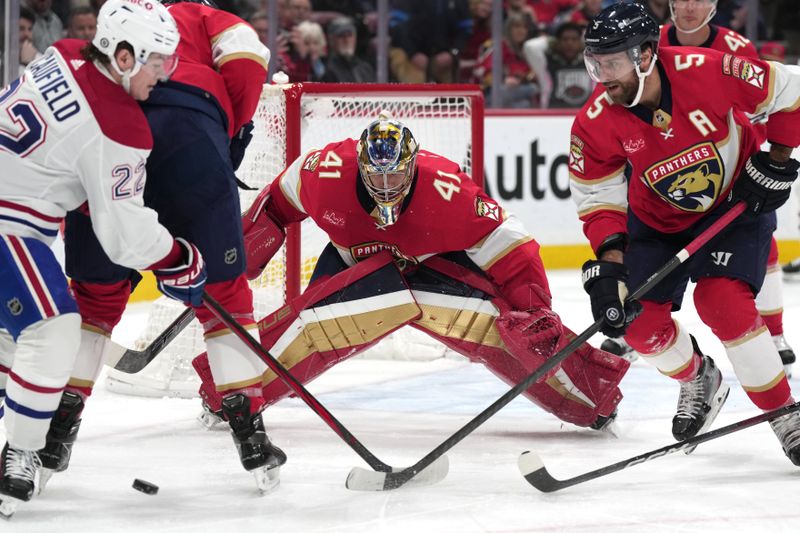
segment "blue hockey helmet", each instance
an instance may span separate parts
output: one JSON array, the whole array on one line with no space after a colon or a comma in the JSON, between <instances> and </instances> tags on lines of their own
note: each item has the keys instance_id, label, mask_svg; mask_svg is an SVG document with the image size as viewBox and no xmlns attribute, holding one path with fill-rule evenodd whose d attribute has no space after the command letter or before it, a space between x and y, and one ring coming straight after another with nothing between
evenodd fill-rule
<instances>
[{"instance_id":1,"label":"blue hockey helmet","mask_svg":"<svg viewBox=\"0 0 800 533\"><path fill-rule=\"evenodd\" d=\"M376 204L379 219L382 226L394 224L398 219L403 202L412 185L416 170L416 158L420 147L409 129L398 121L392 120L386 112L381 112L378 119L374 121L363 131L357 147L360 176L368 192Z\"/></svg>"}]
</instances>

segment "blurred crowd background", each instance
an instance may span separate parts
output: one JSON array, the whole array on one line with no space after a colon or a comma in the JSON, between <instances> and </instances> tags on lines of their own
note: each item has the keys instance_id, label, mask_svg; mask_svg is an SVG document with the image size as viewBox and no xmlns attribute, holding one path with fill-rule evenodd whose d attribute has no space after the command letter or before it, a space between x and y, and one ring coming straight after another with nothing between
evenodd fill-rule
<instances>
[{"instance_id":1,"label":"blurred crowd background","mask_svg":"<svg viewBox=\"0 0 800 533\"><path fill-rule=\"evenodd\" d=\"M327 82L478 83L491 96L486 103L503 108L579 108L590 95L593 85L584 68L582 34L588 19L616 0L386 0L384 15L380 17L378 0L214 0L220 8L237 14L250 23L273 52L272 72L284 71L292 82L317 81ZM718 0L717 13L711 23L732 29L752 39L764 58L795 63L800 55L800 0ZM10 6L18 6L19 72L53 42L63 37L92 39L96 28L96 12L105 0L0 0L8 22ZM669 0L640 0L662 24L670 21ZM495 81L493 62L499 49L500 74ZM493 19L493 9L502 10L502 16ZM493 39L493 27L500 38ZM3 33L9 35L7 21Z\"/></svg>"}]
</instances>

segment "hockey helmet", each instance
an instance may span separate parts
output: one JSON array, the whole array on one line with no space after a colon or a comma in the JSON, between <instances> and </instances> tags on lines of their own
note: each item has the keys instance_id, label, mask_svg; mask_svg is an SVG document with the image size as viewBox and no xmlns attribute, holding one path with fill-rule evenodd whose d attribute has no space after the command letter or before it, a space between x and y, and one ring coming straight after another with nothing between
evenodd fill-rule
<instances>
[{"instance_id":1,"label":"hockey helmet","mask_svg":"<svg viewBox=\"0 0 800 533\"><path fill-rule=\"evenodd\" d=\"M651 73L656 61L656 54L660 35L659 26L642 5L635 4L615 4L606 8L590 21L585 34L584 60L588 72L596 82L603 83L621 79L630 72L635 71L639 79L639 91L633 103L629 107L637 104L643 89L644 78ZM640 68L642 60L642 45L650 44L654 56L646 72L642 72Z\"/></svg>"},{"instance_id":2,"label":"hockey helmet","mask_svg":"<svg viewBox=\"0 0 800 533\"><path fill-rule=\"evenodd\" d=\"M708 24L715 15L717 11L717 0L670 0L669 3L671 18L674 26L683 33L694 33L698 31ZM702 23L693 29L687 29L681 28L678 24L675 13L676 8L679 9L685 9L690 3L700 7L710 7L709 11L706 15Z\"/></svg>"},{"instance_id":3,"label":"hockey helmet","mask_svg":"<svg viewBox=\"0 0 800 533\"><path fill-rule=\"evenodd\" d=\"M178 60L175 53L180 37L176 23L166 8L156 0L109 0L101 6L97 19L97 31L92 43L97 49L111 59L111 65L123 78L123 84L128 91L130 77L137 74L141 68L148 68L154 71L160 80L166 80L175 70ZM130 71L122 72L113 58L119 44L124 42L132 47L135 60L134 68Z\"/></svg>"},{"instance_id":4,"label":"hockey helmet","mask_svg":"<svg viewBox=\"0 0 800 533\"><path fill-rule=\"evenodd\" d=\"M408 128L398 121L391 119L387 112L382 112L377 120L373 121L363 132L357 146L359 172L366 189L376 204L381 226L393 225L398 219L403 202L412 185L416 170L416 158L419 150L419 146Z\"/></svg>"}]
</instances>

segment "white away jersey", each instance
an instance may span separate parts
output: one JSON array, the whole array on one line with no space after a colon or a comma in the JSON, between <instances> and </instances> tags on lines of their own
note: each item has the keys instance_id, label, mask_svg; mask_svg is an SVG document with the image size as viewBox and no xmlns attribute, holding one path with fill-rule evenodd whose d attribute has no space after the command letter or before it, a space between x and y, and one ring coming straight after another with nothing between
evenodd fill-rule
<instances>
[{"instance_id":1,"label":"white away jersey","mask_svg":"<svg viewBox=\"0 0 800 533\"><path fill-rule=\"evenodd\" d=\"M63 40L54 44L42 57L28 66L23 75L0 93L0 233L35 238L49 243L56 236L60 222L68 211L75 209L88 200L94 231L107 254L113 262L132 268L143 269L165 257L173 245L173 239L167 230L158 223L156 213L143 205L142 194L145 183L145 161L152 147L152 137L144 115L136 102L122 88L80 55L80 48L87 43L76 40Z\"/></svg>"}]
</instances>

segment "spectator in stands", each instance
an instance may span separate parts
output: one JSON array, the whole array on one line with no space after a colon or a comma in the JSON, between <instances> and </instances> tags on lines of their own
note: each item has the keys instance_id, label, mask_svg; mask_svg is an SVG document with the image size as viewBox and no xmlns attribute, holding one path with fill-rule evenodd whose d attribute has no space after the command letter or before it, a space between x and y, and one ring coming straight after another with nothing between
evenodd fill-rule
<instances>
[{"instance_id":1,"label":"spectator in stands","mask_svg":"<svg viewBox=\"0 0 800 533\"><path fill-rule=\"evenodd\" d=\"M567 18L568 22L573 22L585 27L588 23L588 21L594 17L603 9L602 0L584 0L570 12Z\"/></svg>"},{"instance_id":2,"label":"spectator in stands","mask_svg":"<svg viewBox=\"0 0 800 533\"><path fill-rule=\"evenodd\" d=\"M573 22L566 22L558 27L554 37L543 36L527 41L523 47L524 56L536 75L541 93L540 99L541 107L560 108L579 108L584 104L594 89L594 85L584 65L583 56L583 26Z\"/></svg>"},{"instance_id":3,"label":"spectator in stands","mask_svg":"<svg viewBox=\"0 0 800 533\"><path fill-rule=\"evenodd\" d=\"M33 33L33 26L35 22L35 14L28 8L20 6L19 25L19 72L21 76L26 66L31 62L39 58L42 54L34 45L32 41Z\"/></svg>"},{"instance_id":4,"label":"spectator in stands","mask_svg":"<svg viewBox=\"0 0 800 533\"><path fill-rule=\"evenodd\" d=\"M501 44L503 75L503 81L499 88L501 97L501 106L507 108L529 108L538 105L538 88L535 73L524 58L522 49L530 30L527 19L520 14L511 14L506 18L504 30L504 38ZM492 57L496 47L492 44L482 56L476 69L476 74L481 80L485 91L492 89L494 84L492 77Z\"/></svg>"},{"instance_id":5,"label":"spectator in stands","mask_svg":"<svg viewBox=\"0 0 800 533\"><path fill-rule=\"evenodd\" d=\"M256 11L249 16L246 20L253 28L256 32L261 42L265 45L269 45L269 22L268 13L265 11Z\"/></svg>"},{"instance_id":6,"label":"spectator in stands","mask_svg":"<svg viewBox=\"0 0 800 533\"><path fill-rule=\"evenodd\" d=\"M371 64L356 55L356 27L351 18L341 17L333 20L328 24L329 52L325 73L321 81L330 82L371 83L376 81L376 74Z\"/></svg>"},{"instance_id":7,"label":"spectator in stands","mask_svg":"<svg viewBox=\"0 0 800 533\"><path fill-rule=\"evenodd\" d=\"M88 6L80 6L72 9L69 14L67 21L66 37L88 41L91 41L95 35L97 27L97 19L96 14L92 8Z\"/></svg>"},{"instance_id":8,"label":"spectator in stands","mask_svg":"<svg viewBox=\"0 0 800 533\"><path fill-rule=\"evenodd\" d=\"M325 73L325 57L327 54L327 43L323 29L318 23L309 21L303 21L296 26L297 32L300 37L300 43L299 48L304 56L307 60L310 66L309 81L317 81L321 80ZM353 38L355 41L355 33L353 33Z\"/></svg>"},{"instance_id":9,"label":"spectator in stands","mask_svg":"<svg viewBox=\"0 0 800 533\"><path fill-rule=\"evenodd\" d=\"M578 4L579 0L528 0L535 13L535 16L541 30L546 30L551 27L559 14L567 11L573 8Z\"/></svg>"},{"instance_id":10,"label":"spectator in stands","mask_svg":"<svg viewBox=\"0 0 800 533\"><path fill-rule=\"evenodd\" d=\"M512 14L517 14L525 18L528 25L531 29L531 33L528 36L529 39L537 36L539 27L536 14L533 8L528 2L528 0L507 0L505 14L506 18Z\"/></svg>"},{"instance_id":11,"label":"spectator in stands","mask_svg":"<svg viewBox=\"0 0 800 533\"><path fill-rule=\"evenodd\" d=\"M486 43L491 39L491 24L492 0L469 0L469 8L472 19L472 31L462 52L459 58L459 82L473 81L473 73L477 63L481 50L485 48Z\"/></svg>"},{"instance_id":12,"label":"spectator in stands","mask_svg":"<svg viewBox=\"0 0 800 533\"><path fill-rule=\"evenodd\" d=\"M272 50L273 71L276 72L280 71L287 72L288 48L288 34L279 31L277 38L277 50ZM265 45L269 46L269 21L267 12L263 11L255 11L246 19L256 32L261 42Z\"/></svg>"},{"instance_id":13,"label":"spectator in stands","mask_svg":"<svg viewBox=\"0 0 800 533\"><path fill-rule=\"evenodd\" d=\"M786 49L784 45L780 43L772 41L769 41L762 44L759 49L759 55L761 59L783 63L785 62L786 56Z\"/></svg>"},{"instance_id":14,"label":"spectator in stands","mask_svg":"<svg viewBox=\"0 0 800 533\"><path fill-rule=\"evenodd\" d=\"M669 22L671 19L669 4L669 0L639 0L638 3L642 4L654 18L659 25L662 25Z\"/></svg>"},{"instance_id":15,"label":"spectator in stands","mask_svg":"<svg viewBox=\"0 0 800 533\"><path fill-rule=\"evenodd\" d=\"M453 71L456 66L453 51L459 54L464 48L471 32L472 22L469 12L468 0L392 0L392 20L390 24L392 43L389 60L392 73L398 81L409 83L422 83L428 81L448 83L454 79Z\"/></svg>"},{"instance_id":16,"label":"spectator in stands","mask_svg":"<svg viewBox=\"0 0 800 533\"><path fill-rule=\"evenodd\" d=\"M52 8L53 0L28 0L28 7L34 12L35 18L32 41L37 50L44 52L48 47L63 36L63 24L60 18L53 12Z\"/></svg>"}]
</instances>

